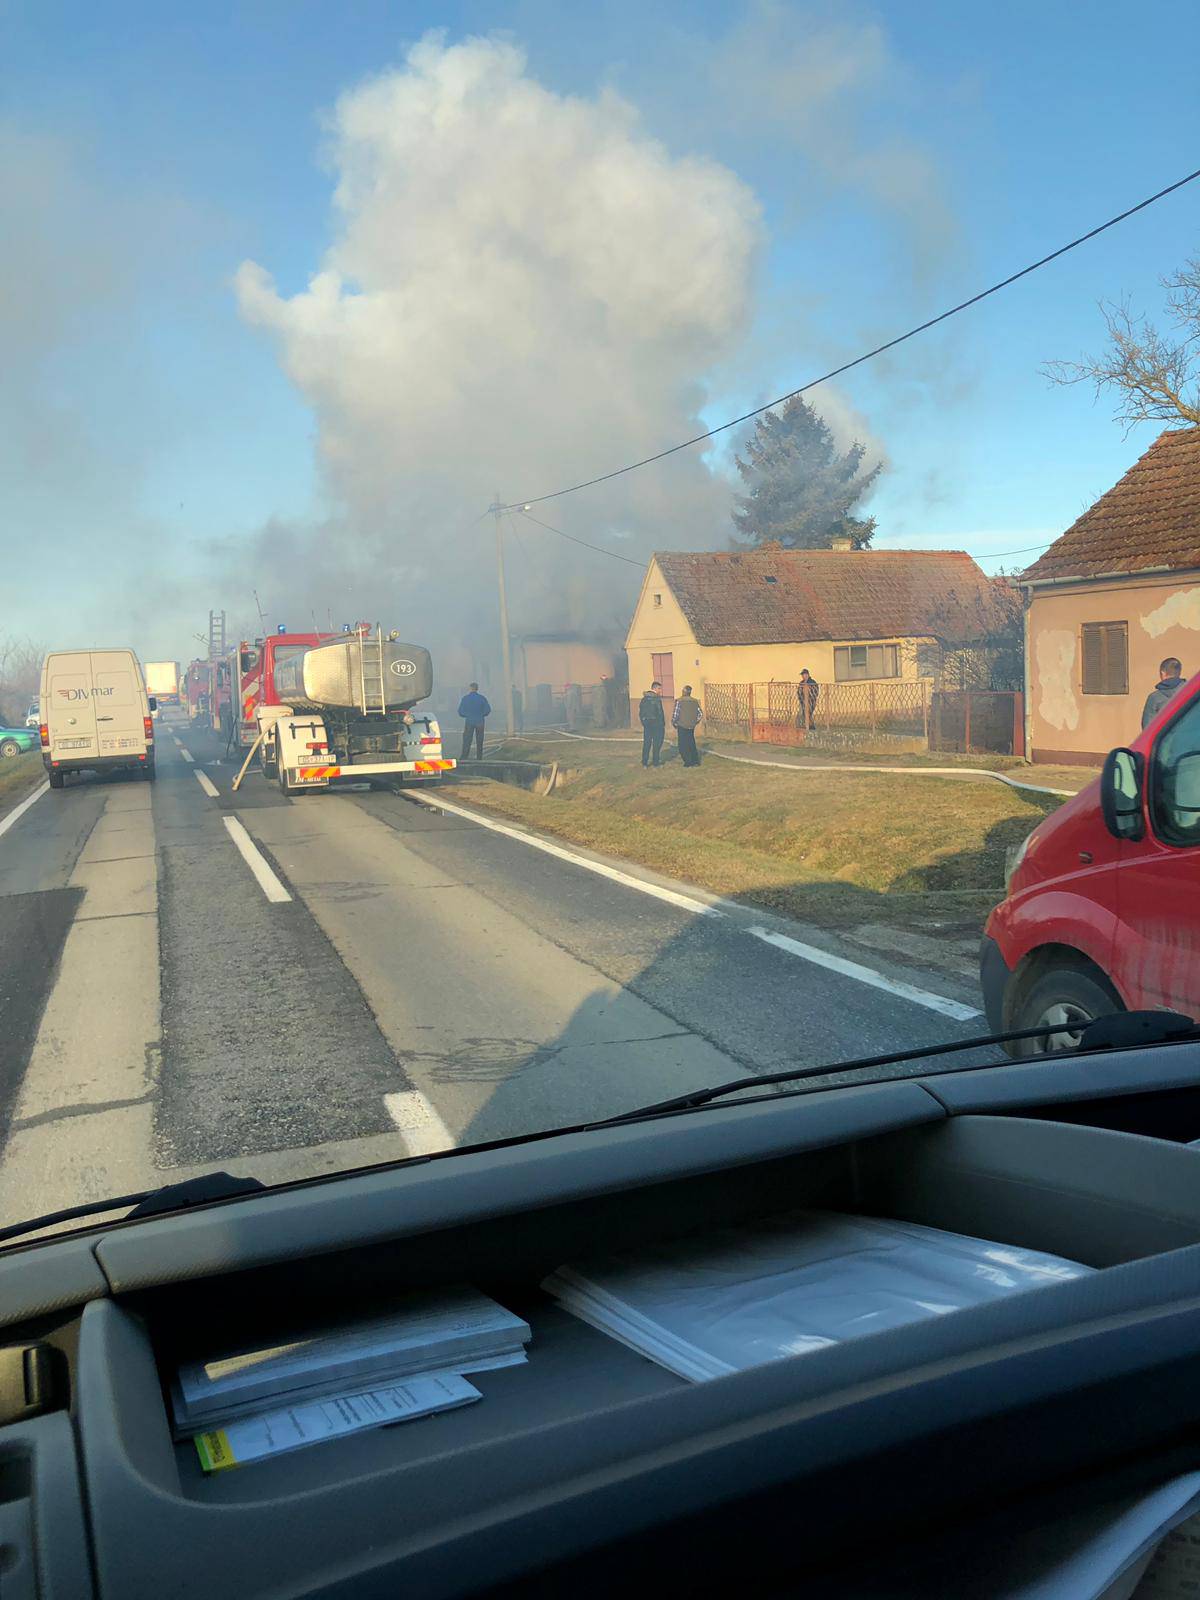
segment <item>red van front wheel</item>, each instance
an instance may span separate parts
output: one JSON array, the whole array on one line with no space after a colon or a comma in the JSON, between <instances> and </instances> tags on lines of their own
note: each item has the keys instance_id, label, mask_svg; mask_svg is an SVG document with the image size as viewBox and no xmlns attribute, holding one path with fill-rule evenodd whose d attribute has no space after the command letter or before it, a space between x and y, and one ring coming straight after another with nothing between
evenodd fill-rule
<instances>
[{"instance_id":1,"label":"red van front wheel","mask_svg":"<svg viewBox=\"0 0 1200 1600\"><path fill-rule=\"evenodd\" d=\"M1118 996L1098 970L1062 963L1045 968L1027 987L1014 1009L1010 1024L1013 1030L1046 1026L1057 1030L1044 1037L1013 1041L1013 1054L1026 1059L1052 1051L1078 1048L1083 1028L1095 1018L1124 1009Z\"/></svg>"}]
</instances>

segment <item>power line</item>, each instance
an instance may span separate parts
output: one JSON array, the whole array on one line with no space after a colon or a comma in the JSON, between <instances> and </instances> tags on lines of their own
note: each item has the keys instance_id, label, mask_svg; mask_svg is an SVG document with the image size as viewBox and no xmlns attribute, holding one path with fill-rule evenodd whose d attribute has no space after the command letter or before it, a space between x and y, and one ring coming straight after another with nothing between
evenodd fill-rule
<instances>
[{"instance_id":1,"label":"power line","mask_svg":"<svg viewBox=\"0 0 1200 1600\"><path fill-rule=\"evenodd\" d=\"M547 523L521 508L517 508L529 520L571 542L583 545L587 548L636 566L644 571L649 563L643 563L579 539ZM1051 539L1033 546L998 552L991 551L967 552L976 560L1000 558L1044 549L1056 541ZM517 529L509 512L510 522L515 534Z\"/></svg>"},{"instance_id":2,"label":"power line","mask_svg":"<svg viewBox=\"0 0 1200 1600\"><path fill-rule=\"evenodd\" d=\"M627 474L712 438L800 395L892 349L1007 287L1169 195L1200 177L1199 168L1182 178L1027 266L923 323L787 393L761 406L663 450L603 474L556 491L526 498L510 509L516 509L569 495Z\"/></svg>"},{"instance_id":3,"label":"power line","mask_svg":"<svg viewBox=\"0 0 1200 1600\"><path fill-rule=\"evenodd\" d=\"M589 549L634 566L644 571L648 564L625 556L617 552L593 544L566 533L562 530L547 523L531 514L524 505L510 507L505 509L520 511L527 519L565 539Z\"/></svg>"}]
</instances>

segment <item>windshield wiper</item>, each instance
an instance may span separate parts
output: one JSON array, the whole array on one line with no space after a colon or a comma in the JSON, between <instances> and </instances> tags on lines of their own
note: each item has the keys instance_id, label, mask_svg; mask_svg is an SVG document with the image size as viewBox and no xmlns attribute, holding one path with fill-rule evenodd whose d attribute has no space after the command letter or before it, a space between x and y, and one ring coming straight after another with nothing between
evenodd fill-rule
<instances>
[{"instance_id":1,"label":"windshield wiper","mask_svg":"<svg viewBox=\"0 0 1200 1600\"><path fill-rule=\"evenodd\" d=\"M150 1190L83 1204L0 1228L0 1242L76 1219L130 1207L125 1217L115 1220L126 1221L265 1190L266 1185L254 1178L238 1178L223 1171L217 1171Z\"/></svg>"},{"instance_id":2,"label":"windshield wiper","mask_svg":"<svg viewBox=\"0 0 1200 1600\"><path fill-rule=\"evenodd\" d=\"M856 1071L1003 1044L1011 1041L1047 1037L1069 1031L1060 1023L1004 1032L910 1050L818 1066L807 1066L728 1081L586 1125L590 1130L696 1108L742 1090L827 1076L835 1072ZM977 1070L1006 1065L1029 1065L1041 1060L1057 1062L1086 1052L1200 1038L1200 1028L1193 1019L1177 1012L1144 1010L1114 1013L1094 1019L1082 1028L1079 1046L1047 1052L1040 1057L973 1064L966 1068L949 1070ZM833 1085L829 1088L848 1087L853 1085Z\"/></svg>"}]
</instances>

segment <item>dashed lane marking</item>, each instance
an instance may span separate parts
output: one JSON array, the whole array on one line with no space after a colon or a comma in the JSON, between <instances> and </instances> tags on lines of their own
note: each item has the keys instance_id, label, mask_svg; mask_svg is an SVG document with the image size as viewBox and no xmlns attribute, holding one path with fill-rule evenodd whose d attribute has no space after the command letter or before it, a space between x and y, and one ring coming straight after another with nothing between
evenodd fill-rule
<instances>
[{"instance_id":1,"label":"dashed lane marking","mask_svg":"<svg viewBox=\"0 0 1200 1600\"><path fill-rule=\"evenodd\" d=\"M194 775L206 795L210 798L219 798L219 792L203 770L193 766Z\"/></svg>"},{"instance_id":2,"label":"dashed lane marking","mask_svg":"<svg viewBox=\"0 0 1200 1600\"><path fill-rule=\"evenodd\" d=\"M240 821L236 817L226 816L222 820L233 842L269 901L276 903L290 902L292 897L259 850Z\"/></svg>"}]
</instances>

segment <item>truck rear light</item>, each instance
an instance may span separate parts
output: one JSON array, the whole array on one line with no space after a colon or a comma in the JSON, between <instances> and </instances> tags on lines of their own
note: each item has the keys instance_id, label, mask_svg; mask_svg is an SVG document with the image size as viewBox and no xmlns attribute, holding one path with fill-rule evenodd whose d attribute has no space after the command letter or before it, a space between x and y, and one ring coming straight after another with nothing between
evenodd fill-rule
<instances>
[{"instance_id":1,"label":"truck rear light","mask_svg":"<svg viewBox=\"0 0 1200 1600\"><path fill-rule=\"evenodd\" d=\"M39 728L40 744L43 749L49 748L49 738L48 725L42 723Z\"/></svg>"},{"instance_id":2,"label":"truck rear light","mask_svg":"<svg viewBox=\"0 0 1200 1600\"><path fill-rule=\"evenodd\" d=\"M328 750L328 744L320 742L310 742L306 744L306 749L311 752L316 753L324 752Z\"/></svg>"},{"instance_id":3,"label":"truck rear light","mask_svg":"<svg viewBox=\"0 0 1200 1600\"><path fill-rule=\"evenodd\" d=\"M153 721L151 716L145 716L143 720L145 737L148 742L152 742L154 737L153 730Z\"/></svg>"},{"instance_id":4,"label":"truck rear light","mask_svg":"<svg viewBox=\"0 0 1200 1600\"><path fill-rule=\"evenodd\" d=\"M426 735L421 737L420 742L421 746L438 745L442 743L440 736L434 736Z\"/></svg>"}]
</instances>

